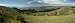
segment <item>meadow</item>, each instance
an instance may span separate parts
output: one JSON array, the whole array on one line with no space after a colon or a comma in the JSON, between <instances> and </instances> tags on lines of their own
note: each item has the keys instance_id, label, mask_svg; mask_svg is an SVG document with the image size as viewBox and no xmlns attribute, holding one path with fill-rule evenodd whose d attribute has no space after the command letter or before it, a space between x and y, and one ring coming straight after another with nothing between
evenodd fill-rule
<instances>
[{"instance_id":1,"label":"meadow","mask_svg":"<svg viewBox=\"0 0 75 23\"><path fill-rule=\"evenodd\" d=\"M28 16L31 23L74 23L75 21L73 20L71 15L67 15L69 16Z\"/></svg>"},{"instance_id":2,"label":"meadow","mask_svg":"<svg viewBox=\"0 0 75 23\"><path fill-rule=\"evenodd\" d=\"M67 13L70 15L65 15L63 14L64 13L66 12L61 11L61 12L60 11L59 15L52 16L49 16L45 14L49 12L45 12L36 13L35 12L36 16L31 15L27 16L27 21L28 19L29 23L75 23L75 16L74 11L75 9L74 8L72 9L66 9L68 12L68 10L73 12L69 13L71 14ZM63 12L63 13L60 13L62 12ZM43 15L44 13L45 15ZM60 14L61 14L63 15L60 15ZM42 15L41 16L41 14L42 14ZM39 17L39 15L40 15L40 16Z\"/></svg>"},{"instance_id":3,"label":"meadow","mask_svg":"<svg viewBox=\"0 0 75 23\"><path fill-rule=\"evenodd\" d=\"M30 9L28 10L20 10L16 8L12 8L1 6L0 7L0 23L75 23L75 8L68 7L64 7L55 9L50 10L52 9L48 10L50 9L47 10L39 11L33 10L35 9L31 10Z\"/></svg>"}]
</instances>

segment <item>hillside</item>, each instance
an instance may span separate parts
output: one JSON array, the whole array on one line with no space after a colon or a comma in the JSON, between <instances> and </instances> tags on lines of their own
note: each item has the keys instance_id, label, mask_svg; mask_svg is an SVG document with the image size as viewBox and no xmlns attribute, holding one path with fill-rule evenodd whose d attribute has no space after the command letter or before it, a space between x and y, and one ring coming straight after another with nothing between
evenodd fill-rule
<instances>
[{"instance_id":1,"label":"hillside","mask_svg":"<svg viewBox=\"0 0 75 23\"><path fill-rule=\"evenodd\" d=\"M33 12L34 16L28 16L28 21L29 19L31 23L75 23L75 16L74 11L75 13L75 8L67 7L64 7L60 8L60 9L48 12L44 12L34 13ZM49 16L47 16L47 13L49 13ZM56 12L57 12L57 13L56 14Z\"/></svg>"},{"instance_id":2,"label":"hillside","mask_svg":"<svg viewBox=\"0 0 75 23\"><path fill-rule=\"evenodd\" d=\"M75 19L74 14L75 16L75 8L73 7L74 8L67 6L62 7L64 6L55 7L57 8L47 9L43 9L42 11L42 9L38 11L33 9L34 10L30 9L26 10L21 10L16 8L12 8L3 6L0 6L0 23L74 23L75 21L74 17ZM45 8L46 8L46 7L45 6Z\"/></svg>"},{"instance_id":3,"label":"hillside","mask_svg":"<svg viewBox=\"0 0 75 23\"><path fill-rule=\"evenodd\" d=\"M26 11L24 11L24 14L33 15L33 16L60 16L60 15L69 15L72 14L74 10L72 10L73 8L70 7L62 7L61 6L57 8L53 8L53 9L44 9L44 10L40 10L40 11L33 10L29 12L27 11L27 12ZM28 13L27 13L28 12Z\"/></svg>"},{"instance_id":4,"label":"hillside","mask_svg":"<svg viewBox=\"0 0 75 23\"><path fill-rule=\"evenodd\" d=\"M22 15L15 10L8 7L2 6L0 6L0 23L23 23L24 22L25 23L26 22L23 16L24 15ZM23 18L23 19L22 20L22 18Z\"/></svg>"}]
</instances>

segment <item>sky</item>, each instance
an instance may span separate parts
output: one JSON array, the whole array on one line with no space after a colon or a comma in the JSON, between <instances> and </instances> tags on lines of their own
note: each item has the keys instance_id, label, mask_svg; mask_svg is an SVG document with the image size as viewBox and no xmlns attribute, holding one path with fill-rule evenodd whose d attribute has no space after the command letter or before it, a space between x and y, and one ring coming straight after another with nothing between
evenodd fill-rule
<instances>
[{"instance_id":1,"label":"sky","mask_svg":"<svg viewBox=\"0 0 75 23\"><path fill-rule=\"evenodd\" d=\"M75 6L75 0L0 0L0 4L1 6L5 6L16 7L30 7L43 6L62 6L60 5L67 6Z\"/></svg>"}]
</instances>

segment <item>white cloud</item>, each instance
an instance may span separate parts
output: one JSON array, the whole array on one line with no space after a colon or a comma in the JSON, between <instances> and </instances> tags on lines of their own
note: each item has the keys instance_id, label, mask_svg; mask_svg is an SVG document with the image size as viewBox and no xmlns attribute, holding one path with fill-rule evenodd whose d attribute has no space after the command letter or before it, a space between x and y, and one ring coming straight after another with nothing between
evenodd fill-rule
<instances>
[{"instance_id":1,"label":"white cloud","mask_svg":"<svg viewBox=\"0 0 75 23\"><path fill-rule=\"evenodd\" d=\"M42 3L42 1L38 1L36 2Z\"/></svg>"},{"instance_id":2,"label":"white cloud","mask_svg":"<svg viewBox=\"0 0 75 23\"><path fill-rule=\"evenodd\" d=\"M8 7L13 7L16 6L14 7L19 6L23 6L21 5L16 5L4 4L0 4L0 6L8 6L6 7L10 6Z\"/></svg>"},{"instance_id":3,"label":"white cloud","mask_svg":"<svg viewBox=\"0 0 75 23\"><path fill-rule=\"evenodd\" d=\"M64 2L64 0L43 0L44 3L53 4L60 4Z\"/></svg>"},{"instance_id":4,"label":"white cloud","mask_svg":"<svg viewBox=\"0 0 75 23\"><path fill-rule=\"evenodd\" d=\"M48 4L44 6L64 6L64 0L42 0L44 2L42 3Z\"/></svg>"},{"instance_id":5,"label":"white cloud","mask_svg":"<svg viewBox=\"0 0 75 23\"><path fill-rule=\"evenodd\" d=\"M0 6L14 6L16 5L5 4L0 4Z\"/></svg>"},{"instance_id":6,"label":"white cloud","mask_svg":"<svg viewBox=\"0 0 75 23\"><path fill-rule=\"evenodd\" d=\"M36 5L33 4L33 5L31 3L36 2L41 3L43 5L64 5L64 0L33 0L35 1L30 1L26 3L31 5L28 5L31 6L32 5L33 6L37 6L35 5L39 6L41 6L36 4Z\"/></svg>"},{"instance_id":7,"label":"white cloud","mask_svg":"<svg viewBox=\"0 0 75 23\"><path fill-rule=\"evenodd\" d=\"M7 6L9 5L4 4L0 4L0 6Z\"/></svg>"}]
</instances>

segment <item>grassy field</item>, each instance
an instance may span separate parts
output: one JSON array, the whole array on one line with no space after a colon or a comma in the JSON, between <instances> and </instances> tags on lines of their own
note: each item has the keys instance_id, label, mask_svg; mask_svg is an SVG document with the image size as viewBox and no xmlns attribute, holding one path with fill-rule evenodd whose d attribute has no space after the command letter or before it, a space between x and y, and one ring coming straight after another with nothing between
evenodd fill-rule
<instances>
[{"instance_id":1,"label":"grassy field","mask_svg":"<svg viewBox=\"0 0 75 23\"><path fill-rule=\"evenodd\" d=\"M28 16L28 21L29 19L30 23L75 23L75 16L73 15L69 15L65 16Z\"/></svg>"},{"instance_id":2,"label":"grassy field","mask_svg":"<svg viewBox=\"0 0 75 23\"><path fill-rule=\"evenodd\" d=\"M75 9L68 8L64 8L62 9L61 7L61 9L48 12L39 12L33 13L27 12L29 13L22 13L24 12L20 13L17 11L13 9L11 10L7 8L2 8L4 9L0 8L3 10L0 10L0 23L24 23L22 22L28 23L75 23L75 16L74 12L75 14ZM13 10L14 10L14 11L13 12ZM51 12L53 13L50 13ZM56 12L57 12L57 13L56 14ZM49 14L48 15L48 13L49 13ZM72 15L72 13L73 13L73 14ZM8 19L8 20L7 21L7 19ZM28 22L26 22L26 21L27 21Z\"/></svg>"},{"instance_id":3,"label":"grassy field","mask_svg":"<svg viewBox=\"0 0 75 23\"><path fill-rule=\"evenodd\" d=\"M59 16L57 16L55 15L55 16L46 16L45 14L44 16L32 16L31 14L30 16L26 16L28 19L27 19L30 23L75 23L75 15L74 12L72 12L69 15L59 15ZM69 9L66 10L73 11ZM67 11L63 12L63 14ZM38 13L38 15L41 15ZM41 13L41 14L44 14L44 13ZM74 10L73 10L74 11ZM62 11L61 12L62 12Z\"/></svg>"},{"instance_id":4,"label":"grassy field","mask_svg":"<svg viewBox=\"0 0 75 23\"><path fill-rule=\"evenodd\" d=\"M45 15L41 16L35 16L29 15L31 16L26 16L28 19L27 18L28 22L33 23L75 23L75 16L74 12L72 12L68 15L63 15L55 16L57 15L53 16L49 16ZM36 14L40 15L40 13L39 13ZM41 14L45 14L43 13L41 13ZM71 11L72 11L72 10L68 10ZM64 11L63 13L65 13ZM73 11L74 11L75 10L73 10ZM61 10L61 12L62 12L62 11ZM72 13L72 14L71 15L71 13Z\"/></svg>"}]
</instances>

